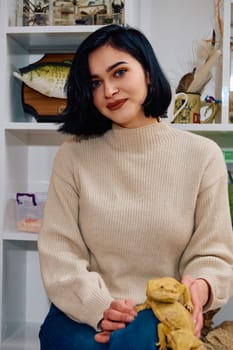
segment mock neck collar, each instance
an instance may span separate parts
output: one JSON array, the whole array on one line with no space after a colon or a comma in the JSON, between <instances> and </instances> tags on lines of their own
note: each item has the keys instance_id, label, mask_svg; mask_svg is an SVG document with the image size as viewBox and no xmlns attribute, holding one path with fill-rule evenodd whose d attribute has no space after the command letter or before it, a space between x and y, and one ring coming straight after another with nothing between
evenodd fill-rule
<instances>
[{"instance_id":1,"label":"mock neck collar","mask_svg":"<svg viewBox=\"0 0 233 350\"><path fill-rule=\"evenodd\" d=\"M173 129L161 121L160 122L156 122L148 125L136 128L125 128L118 126L120 125L113 124L112 129L107 132L104 136L107 143L111 145L111 147L117 148L118 150L125 151L133 151L137 152L144 151L147 149L151 149L151 147L154 147L163 141L169 136L171 131L175 130Z\"/></svg>"}]
</instances>

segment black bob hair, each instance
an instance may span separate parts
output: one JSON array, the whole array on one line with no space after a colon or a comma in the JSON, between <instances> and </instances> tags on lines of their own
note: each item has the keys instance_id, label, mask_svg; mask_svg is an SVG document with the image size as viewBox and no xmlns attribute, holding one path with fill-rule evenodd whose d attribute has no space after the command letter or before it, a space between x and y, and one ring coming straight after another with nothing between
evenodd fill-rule
<instances>
[{"instance_id":1,"label":"black bob hair","mask_svg":"<svg viewBox=\"0 0 233 350\"><path fill-rule=\"evenodd\" d=\"M66 86L67 98L67 106L62 114L63 122L59 129L61 132L84 137L93 136L99 136L103 134L108 130L112 128L112 121L100 113L93 104L91 84L88 62L88 55L98 48L106 44L122 51L126 52L135 58L142 66L145 72L149 72L150 82L148 89L148 93L143 105L144 112L147 117L151 116L155 118L162 117L166 117L167 109L171 100L171 88L159 64L149 40L139 30L129 27L117 25L108 25L102 27L89 35L80 45L77 50L72 63Z\"/></svg>"}]
</instances>

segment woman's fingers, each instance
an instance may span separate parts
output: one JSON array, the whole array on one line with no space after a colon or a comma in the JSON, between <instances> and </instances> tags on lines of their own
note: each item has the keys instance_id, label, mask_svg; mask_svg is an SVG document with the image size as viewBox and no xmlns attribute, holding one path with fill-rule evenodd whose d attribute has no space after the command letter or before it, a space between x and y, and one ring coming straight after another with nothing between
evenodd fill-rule
<instances>
[{"instance_id":1,"label":"woman's fingers","mask_svg":"<svg viewBox=\"0 0 233 350\"><path fill-rule=\"evenodd\" d=\"M203 328L203 306L201 301L202 297L197 280L196 280L190 276L184 276L181 282L186 285L189 289L190 290L191 298L194 308L192 313L195 329L195 335L199 337L200 337L202 326Z\"/></svg>"},{"instance_id":2,"label":"woman's fingers","mask_svg":"<svg viewBox=\"0 0 233 350\"><path fill-rule=\"evenodd\" d=\"M103 318L100 324L103 331L95 335L95 340L98 342L105 343L109 341L110 336L111 332L117 330L125 328L127 323L129 323L133 321L137 314L134 309L135 305L132 300L115 300L110 304L109 308L104 311Z\"/></svg>"},{"instance_id":3,"label":"woman's fingers","mask_svg":"<svg viewBox=\"0 0 233 350\"><path fill-rule=\"evenodd\" d=\"M102 343L106 343L108 342L110 338L111 332L107 331L103 331L101 332L96 334L95 337L94 337L97 342Z\"/></svg>"},{"instance_id":4,"label":"woman's fingers","mask_svg":"<svg viewBox=\"0 0 233 350\"><path fill-rule=\"evenodd\" d=\"M135 316L131 315L130 313L122 312L116 310L110 309L104 311L104 315L102 323L102 327L104 327L103 322L103 321L108 320L108 321L121 322L125 322L127 323L133 321L133 320Z\"/></svg>"},{"instance_id":5,"label":"woman's fingers","mask_svg":"<svg viewBox=\"0 0 233 350\"><path fill-rule=\"evenodd\" d=\"M129 301L121 300L114 300L110 305L110 307L104 311L103 318L102 323L101 321L101 326L103 330L111 331L124 328L126 324L127 323L132 322L137 314L134 309L134 303Z\"/></svg>"},{"instance_id":6,"label":"woman's fingers","mask_svg":"<svg viewBox=\"0 0 233 350\"><path fill-rule=\"evenodd\" d=\"M132 301L127 299L125 300L114 300L110 305L109 309L115 310L120 312L123 313L132 314L134 317L137 314L135 310L134 311L135 303Z\"/></svg>"}]
</instances>

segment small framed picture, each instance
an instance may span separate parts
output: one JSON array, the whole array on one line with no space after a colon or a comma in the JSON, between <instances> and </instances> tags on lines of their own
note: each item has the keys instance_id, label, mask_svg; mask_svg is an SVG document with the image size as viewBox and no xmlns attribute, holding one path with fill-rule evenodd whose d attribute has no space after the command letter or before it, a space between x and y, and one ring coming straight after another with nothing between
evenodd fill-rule
<instances>
[{"instance_id":1,"label":"small framed picture","mask_svg":"<svg viewBox=\"0 0 233 350\"><path fill-rule=\"evenodd\" d=\"M84 6L79 6L78 9L80 15L89 15L106 14L107 12L107 6L103 4L102 5L98 5Z\"/></svg>"}]
</instances>

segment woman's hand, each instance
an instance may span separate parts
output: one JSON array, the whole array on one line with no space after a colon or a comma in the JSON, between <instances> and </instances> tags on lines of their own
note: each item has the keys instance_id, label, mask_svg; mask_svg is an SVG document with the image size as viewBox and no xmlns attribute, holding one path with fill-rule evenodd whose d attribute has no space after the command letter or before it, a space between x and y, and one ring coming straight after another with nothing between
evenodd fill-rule
<instances>
[{"instance_id":1,"label":"woman's hand","mask_svg":"<svg viewBox=\"0 0 233 350\"><path fill-rule=\"evenodd\" d=\"M201 333L201 330L203 326L203 306L208 302L209 296L209 286L206 280L202 279L195 279L190 276L184 276L181 282L187 286L189 288L193 305L194 306L193 313L193 317L195 328L195 335L199 337L200 337Z\"/></svg>"},{"instance_id":2,"label":"woman's hand","mask_svg":"<svg viewBox=\"0 0 233 350\"><path fill-rule=\"evenodd\" d=\"M126 324L132 322L138 313L134 310L135 304L132 300L115 300L110 304L109 308L104 311L103 318L100 325L102 332L96 334L95 339L97 342L104 343L108 342L112 331L118 330L126 327Z\"/></svg>"}]
</instances>

